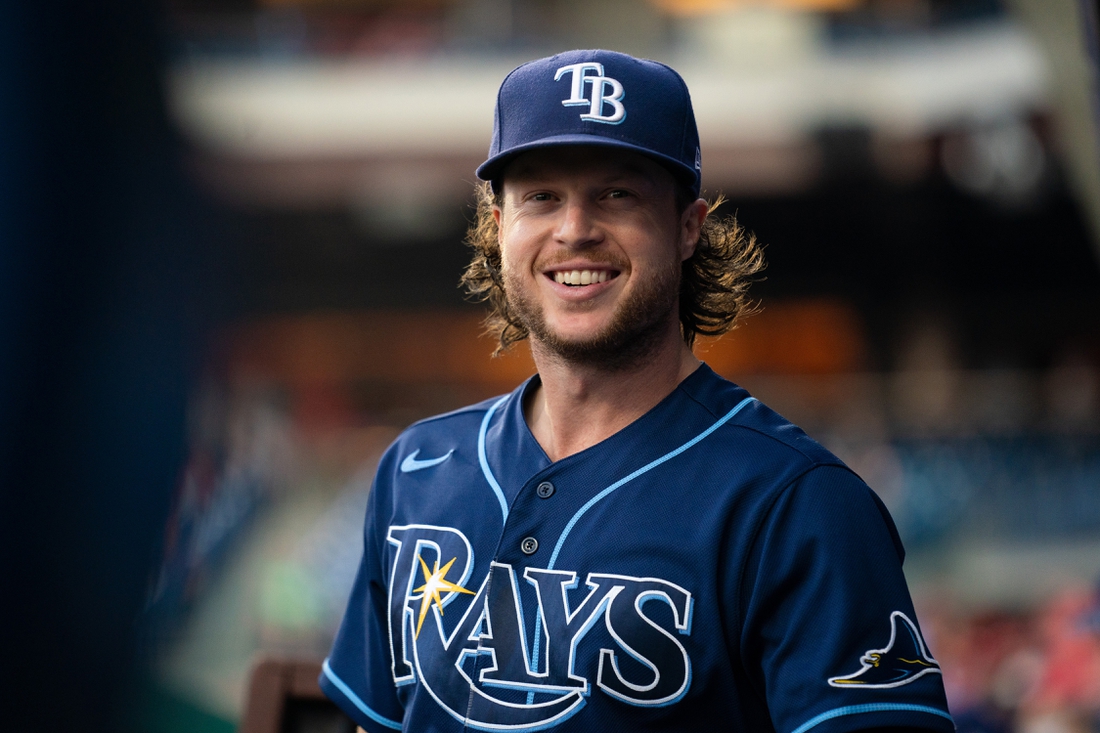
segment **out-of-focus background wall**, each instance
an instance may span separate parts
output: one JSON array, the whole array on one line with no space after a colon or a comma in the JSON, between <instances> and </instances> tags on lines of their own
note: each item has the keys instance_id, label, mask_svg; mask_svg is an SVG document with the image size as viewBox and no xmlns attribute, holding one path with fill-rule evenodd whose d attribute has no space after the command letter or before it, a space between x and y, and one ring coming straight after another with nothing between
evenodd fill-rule
<instances>
[{"instance_id":1,"label":"out-of-focus background wall","mask_svg":"<svg viewBox=\"0 0 1100 733\"><path fill-rule=\"evenodd\" d=\"M33 414L32 465L11 474L58 492L58 502L35 498L43 533L61 515L69 554L84 548L80 476L92 465L57 454L50 426L73 423L64 394L92 395L79 429L59 444L93 453L99 440L113 447L106 468L123 472L129 447L152 462L145 475L96 473L94 541L113 548L83 556L92 576L131 563L102 582L145 602L102 602L71 644L87 663L134 628L142 629L137 668L119 726L133 731L230 733L240 719L250 665L261 653L319 660L330 645L361 551L360 528L374 463L399 430L416 419L509 390L534 369L524 348L498 360L478 327L483 312L458 290L475 168L487 150L496 85L517 63L567 48L607 47L664 61L681 71L691 89L702 139L704 188L767 245L768 277L755 290L764 310L732 334L697 349L716 370L754 392L850 463L888 503L909 552L905 569L961 731L1100 731L1100 111L1095 0L171 0L159 15L117 2L116 15L66 15L64 36L52 35L48 11L8 11L12 66L53 90L14 98L53 101L11 124L50 165L15 156L3 183L18 192L23 174L40 181L46 204L20 209L18 195L5 199L7 220L25 228L58 213L46 256L28 243L0 268L3 278L30 261L39 280L3 323L37 328L36 361L14 361L0 416L13 437ZM20 503L5 501L13 565L40 551L37 528L17 527ZM40 606L54 608L75 593L56 556L38 584L23 578L21 589L58 596ZM45 322L15 318L40 301L54 303ZM53 621L26 611L22 622L43 635ZM53 272L77 295L58 307ZM80 245L89 221L98 226L91 251ZM72 182L72 150L85 177ZM87 646L99 627L116 634ZM93 274L108 294L87 291ZM33 634L19 649L43 649Z\"/></svg>"},{"instance_id":2,"label":"out-of-focus background wall","mask_svg":"<svg viewBox=\"0 0 1100 733\"><path fill-rule=\"evenodd\" d=\"M163 17L145 0L0 2L0 721L0 729L13 732L106 731L119 704L123 681L133 666L138 616L159 557L174 484L186 455L187 376L201 360L203 326L215 312L206 259L212 211L183 175L177 136L168 120L163 89L164 58L157 35Z\"/></svg>"}]
</instances>

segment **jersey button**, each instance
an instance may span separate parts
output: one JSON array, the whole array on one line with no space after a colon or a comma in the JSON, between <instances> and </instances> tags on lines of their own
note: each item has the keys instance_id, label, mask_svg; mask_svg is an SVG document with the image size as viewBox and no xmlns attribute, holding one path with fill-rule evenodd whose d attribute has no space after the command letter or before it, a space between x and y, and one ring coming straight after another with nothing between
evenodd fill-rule
<instances>
[{"instance_id":1,"label":"jersey button","mask_svg":"<svg viewBox=\"0 0 1100 733\"><path fill-rule=\"evenodd\" d=\"M520 548L523 553L527 555L532 555L538 550L538 541L533 537L527 537L522 540L520 544Z\"/></svg>"},{"instance_id":2,"label":"jersey button","mask_svg":"<svg viewBox=\"0 0 1100 733\"><path fill-rule=\"evenodd\" d=\"M546 499L552 496L555 492L555 488L553 484L549 482L542 482L537 486L536 491L539 498Z\"/></svg>"}]
</instances>

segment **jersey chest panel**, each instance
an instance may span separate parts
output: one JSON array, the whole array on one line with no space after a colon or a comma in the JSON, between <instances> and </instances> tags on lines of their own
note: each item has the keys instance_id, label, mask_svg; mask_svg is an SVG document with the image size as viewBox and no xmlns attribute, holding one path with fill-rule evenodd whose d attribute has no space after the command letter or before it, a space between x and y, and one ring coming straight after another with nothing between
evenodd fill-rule
<instances>
[{"instance_id":1,"label":"jersey chest panel","mask_svg":"<svg viewBox=\"0 0 1100 733\"><path fill-rule=\"evenodd\" d=\"M586 706L611 705L637 714L639 722L690 713L692 719L730 714L728 698L720 710L702 710L717 700L691 694L693 679L732 688L737 644L722 629L740 605L735 580L771 489L782 477L760 467L761 441L753 434L742 435L734 418L753 401L744 395L721 415L672 403L594 449L551 465L519 426L518 404L508 404L452 445L441 435L407 436L394 455L450 455L447 461L415 472L402 471L394 459L379 488L391 497L386 536L387 605L394 680L413 709L423 696L472 728L528 730L564 722ZM505 501L493 501L495 484Z\"/></svg>"}]
</instances>

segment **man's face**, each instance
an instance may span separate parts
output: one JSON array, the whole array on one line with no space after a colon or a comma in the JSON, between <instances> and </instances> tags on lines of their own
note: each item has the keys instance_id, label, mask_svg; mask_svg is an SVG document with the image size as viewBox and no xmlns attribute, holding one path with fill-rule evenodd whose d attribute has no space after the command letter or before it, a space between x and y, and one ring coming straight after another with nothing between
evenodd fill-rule
<instances>
[{"instance_id":1,"label":"man's face","mask_svg":"<svg viewBox=\"0 0 1100 733\"><path fill-rule=\"evenodd\" d=\"M494 210L499 229L505 292L512 310L539 343L565 359L613 367L630 363L649 352L656 342L674 332L678 339L678 304L681 262L693 254L701 220L694 205L682 213L676 210L674 178L662 166L639 154L600 147L558 147L527 152L509 164L503 175L503 204Z\"/></svg>"}]
</instances>

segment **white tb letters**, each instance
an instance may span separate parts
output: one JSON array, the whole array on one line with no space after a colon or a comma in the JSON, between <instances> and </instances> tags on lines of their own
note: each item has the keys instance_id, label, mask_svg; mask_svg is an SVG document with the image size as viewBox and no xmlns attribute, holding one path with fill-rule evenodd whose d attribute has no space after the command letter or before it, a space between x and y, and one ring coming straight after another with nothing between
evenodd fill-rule
<instances>
[{"instance_id":1,"label":"white tb letters","mask_svg":"<svg viewBox=\"0 0 1100 733\"><path fill-rule=\"evenodd\" d=\"M553 79L557 81L567 74L570 74L570 97L562 101L563 106L589 106L589 111L580 115L580 119L608 124L620 124L626 118L626 111L622 101L625 95L624 88L618 80L604 76L603 64L592 62L582 62L558 68ZM591 84L592 90L591 100L584 96L586 82ZM606 104L611 106L611 114L607 115L603 114ZM590 76L588 72L596 72Z\"/></svg>"}]
</instances>

